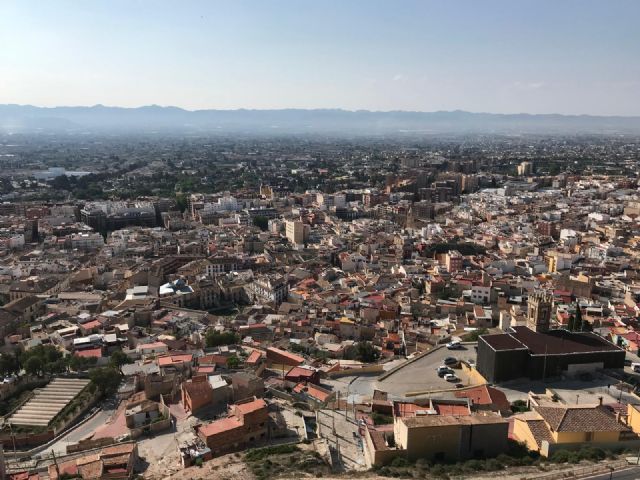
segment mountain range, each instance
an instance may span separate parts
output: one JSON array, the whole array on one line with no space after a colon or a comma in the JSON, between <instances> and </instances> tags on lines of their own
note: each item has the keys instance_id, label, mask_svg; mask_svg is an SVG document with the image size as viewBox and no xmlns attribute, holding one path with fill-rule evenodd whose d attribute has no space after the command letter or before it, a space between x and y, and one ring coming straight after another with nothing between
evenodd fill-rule
<instances>
[{"instance_id":1,"label":"mountain range","mask_svg":"<svg viewBox=\"0 0 640 480\"><path fill-rule=\"evenodd\" d=\"M0 132L138 132L172 132L284 134L379 135L463 134L467 133L504 134L640 134L640 117L544 114L510 114L476 113L457 110L429 112L405 111L380 111L328 109L232 110L187 110L176 107L164 107L155 105L132 108L114 107L99 105L88 107L57 107L47 108L28 105L0 104Z\"/></svg>"}]
</instances>

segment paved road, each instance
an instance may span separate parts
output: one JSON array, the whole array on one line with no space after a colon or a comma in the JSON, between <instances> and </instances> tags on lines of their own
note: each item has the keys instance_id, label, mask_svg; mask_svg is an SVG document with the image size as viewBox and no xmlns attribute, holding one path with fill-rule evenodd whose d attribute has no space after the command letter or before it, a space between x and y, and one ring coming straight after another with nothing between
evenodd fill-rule
<instances>
[{"instance_id":1,"label":"paved road","mask_svg":"<svg viewBox=\"0 0 640 480\"><path fill-rule=\"evenodd\" d=\"M85 423L71 430L61 437L53 444L48 448L39 454L42 458L50 454L53 449L57 455L66 453L66 449L67 445L76 443L94 433L97 428L105 424L110 418L115 411L117 406L113 399L105 400L101 405L102 409L93 417Z\"/></svg>"},{"instance_id":2,"label":"paved road","mask_svg":"<svg viewBox=\"0 0 640 480\"><path fill-rule=\"evenodd\" d=\"M609 473L594 476L580 477L583 480L607 480L611 479L622 480L633 480L640 479L640 467L632 467L625 470L620 470Z\"/></svg>"}]
</instances>

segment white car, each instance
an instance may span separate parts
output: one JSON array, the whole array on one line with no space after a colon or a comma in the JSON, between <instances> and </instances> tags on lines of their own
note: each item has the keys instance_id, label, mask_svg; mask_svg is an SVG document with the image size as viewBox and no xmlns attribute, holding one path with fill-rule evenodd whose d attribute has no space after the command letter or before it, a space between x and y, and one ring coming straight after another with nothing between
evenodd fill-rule
<instances>
[{"instance_id":1,"label":"white car","mask_svg":"<svg viewBox=\"0 0 640 480\"><path fill-rule=\"evenodd\" d=\"M454 374L446 374L444 377L444 379L448 382L458 382L459 380L459 378Z\"/></svg>"},{"instance_id":2,"label":"white car","mask_svg":"<svg viewBox=\"0 0 640 480\"><path fill-rule=\"evenodd\" d=\"M463 348L463 347L460 341L453 341L446 344L447 349L454 350Z\"/></svg>"}]
</instances>

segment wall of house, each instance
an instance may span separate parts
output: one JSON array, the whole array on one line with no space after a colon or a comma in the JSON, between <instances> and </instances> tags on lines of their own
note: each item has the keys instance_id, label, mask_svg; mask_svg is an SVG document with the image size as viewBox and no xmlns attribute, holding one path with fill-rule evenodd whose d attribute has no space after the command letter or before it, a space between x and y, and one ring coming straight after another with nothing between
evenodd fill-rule
<instances>
[{"instance_id":1,"label":"wall of house","mask_svg":"<svg viewBox=\"0 0 640 480\"><path fill-rule=\"evenodd\" d=\"M633 405L629 404L627 411L628 414L627 421L628 426L632 429L634 433L640 433L640 410L636 409Z\"/></svg>"},{"instance_id":2,"label":"wall of house","mask_svg":"<svg viewBox=\"0 0 640 480\"><path fill-rule=\"evenodd\" d=\"M513 424L513 429L512 433L515 439L516 439L520 442L524 442L529 450L534 451L538 451L538 446L536 441L531 431L528 426L527 422L516 418Z\"/></svg>"},{"instance_id":3,"label":"wall of house","mask_svg":"<svg viewBox=\"0 0 640 480\"><path fill-rule=\"evenodd\" d=\"M552 432L552 436L556 444L557 443L570 443L587 442L587 432ZM611 432L593 432L591 443L604 442L617 442L621 433L617 431L613 431Z\"/></svg>"},{"instance_id":4,"label":"wall of house","mask_svg":"<svg viewBox=\"0 0 640 480\"><path fill-rule=\"evenodd\" d=\"M459 457L460 439L460 427L457 425L446 425L448 426L426 427L414 427L408 429L408 436L406 441L408 458L412 460L423 458L431 459L440 458L444 460L455 460Z\"/></svg>"}]
</instances>

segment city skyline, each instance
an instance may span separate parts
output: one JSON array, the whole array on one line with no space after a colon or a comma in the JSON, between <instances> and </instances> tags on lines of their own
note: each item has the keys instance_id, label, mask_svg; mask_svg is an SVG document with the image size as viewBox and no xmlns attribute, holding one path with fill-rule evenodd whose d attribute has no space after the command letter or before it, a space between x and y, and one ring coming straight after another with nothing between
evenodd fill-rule
<instances>
[{"instance_id":1,"label":"city skyline","mask_svg":"<svg viewBox=\"0 0 640 480\"><path fill-rule=\"evenodd\" d=\"M640 69L637 62L640 34L632 23L640 11L637 2L503 2L403 2L399 5L386 2L301 4L290 2L187 2L186 6L167 2L54 2L0 2L0 43L10 46L0 50L0 104L28 104L45 106L101 104L128 107L155 104L176 106L187 109L276 109L293 108L389 111L425 111L457 110L498 113L547 113L633 116L640 113Z\"/></svg>"}]
</instances>

